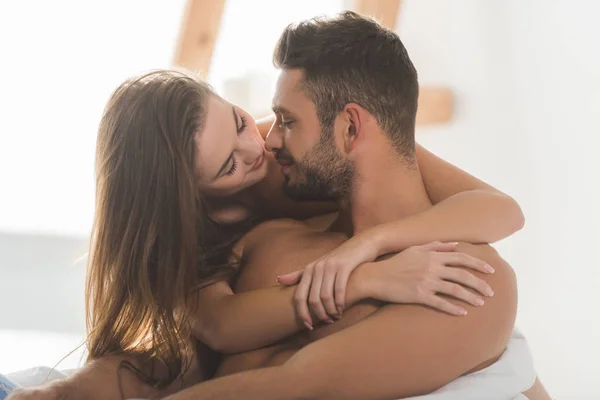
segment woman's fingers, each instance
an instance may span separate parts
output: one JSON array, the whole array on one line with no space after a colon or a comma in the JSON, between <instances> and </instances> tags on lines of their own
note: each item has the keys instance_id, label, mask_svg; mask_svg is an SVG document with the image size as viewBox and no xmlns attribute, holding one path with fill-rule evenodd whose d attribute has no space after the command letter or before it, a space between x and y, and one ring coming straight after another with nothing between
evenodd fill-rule
<instances>
[{"instance_id":1,"label":"woman's fingers","mask_svg":"<svg viewBox=\"0 0 600 400\"><path fill-rule=\"evenodd\" d=\"M433 308L455 316L463 316L467 314L467 311L463 308L452 303L445 299L434 294L428 294L421 302L422 304L427 305Z\"/></svg>"},{"instance_id":2,"label":"woman's fingers","mask_svg":"<svg viewBox=\"0 0 600 400\"><path fill-rule=\"evenodd\" d=\"M301 281L296 288L294 298L295 305L298 316L304 323L309 330L313 330L313 325L312 320L308 306L308 298L311 286L312 278L314 269L314 265L309 265L304 269Z\"/></svg>"},{"instance_id":3,"label":"woman's fingers","mask_svg":"<svg viewBox=\"0 0 600 400\"><path fill-rule=\"evenodd\" d=\"M329 316L337 316L338 313L336 307L334 296L334 286L336 282L337 276L335 268L324 268L324 275L321 289L320 293L320 297L321 301L324 306L326 311Z\"/></svg>"},{"instance_id":4,"label":"woman's fingers","mask_svg":"<svg viewBox=\"0 0 600 400\"><path fill-rule=\"evenodd\" d=\"M443 264L447 265L467 267L484 273L493 273L494 269L485 262L477 258L471 256L464 253L456 252L451 253L447 253L437 255L443 260Z\"/></svg>"},{"instance_id":5,"label":"woman's fingers","mask_svg":"<svg viewBox=\"0 0 600 400\"><path fill-rule=\"evenodd\" d=\"M321 300L321 288L323 283L324 273L324 268L320 265L316 264L314 268L308 301L309 306L313 312L320 320L325 321L331 323L333 322L327 314Z\"/></svg>"},{"instance_id":6,"label":"woman's fingers","mask_svg":"<svg viewBox=\"0 0 600 400\"><path fill-rule=\"evenodd\" d=\"M336 275L335 288L335 303L336 307L337 315L341 316L342 313L345 308L346 294L346 290L349 278L352 271L347 269L343 269Z\"/></svg>"},{"instance_id":7,"label":"woman's fingers","mask_svg":"<svg viewBox=\"0 0 600 400\"><path fill-rule=\"evenodd\" d=\"M484 303L483 299L479 296L469 291L459 284L451 282L444 281L440 281L432 287L436 292L448 295L455 298L466 302L474 306L482 306Z\"/></svg>"},{"instance_id":8,"label":"woman's fingers","mask_svg":"<svg viewBox=\"0 0 600 400\"><path fill-rule=\"evenodd\" d=\"M283 275L277 277L277 282L282 285L286 286L290 286L298 284L302 278L303 270L299 270L297 271Z\"/></svg>"},{"instance_id":9,"label":"woman's fingers","mask_svg":"<svg viewBox=\"0 0 600 400\"><path fill-rule=\"evenodd\" d=\"M457 268L449 267L440 267L439 274L440 278L460 284L471 288L486 296L493 296L494 292L488 283L481 279L475 276L467 271Z\"/></svg>"}]
</instances>

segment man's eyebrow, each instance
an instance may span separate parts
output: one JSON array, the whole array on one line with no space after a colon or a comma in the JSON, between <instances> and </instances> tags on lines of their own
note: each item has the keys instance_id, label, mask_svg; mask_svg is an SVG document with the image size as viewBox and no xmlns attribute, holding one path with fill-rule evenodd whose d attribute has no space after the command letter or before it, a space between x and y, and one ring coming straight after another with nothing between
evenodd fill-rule
<instances>
[{"instance_id":1,"label":"man's eyebrow","mask_svg":"<svg viewBox=\"0 0 600 400\"><path fill-rule=\"evenodd\" d=\"M280 106L274 106L276 105L272 106L272 109L274 113L280 113L291 114L291 112L284 107Z\"/></svg>"}]
</instances>

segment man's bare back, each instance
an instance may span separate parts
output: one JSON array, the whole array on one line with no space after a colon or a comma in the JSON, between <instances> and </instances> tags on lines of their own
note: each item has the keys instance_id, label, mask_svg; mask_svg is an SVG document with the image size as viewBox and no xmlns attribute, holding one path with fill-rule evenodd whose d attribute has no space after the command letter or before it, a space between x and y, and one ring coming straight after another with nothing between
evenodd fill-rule
<instances>
[{"instance_id":1,"label":"man's bare back","mask_svg":"<svg viewBox=\"0 0 600 400\"><path fill-rule=\"evenodd\" d=\"M221 376L252 369L285 364L299 350L318 339L326 337L358 323L376 312L392 313L394 320L404 320L412 327L406 337L398 336L398 340L405 340L406 347L429 346L421 340L429 335L437 343L440 347L473 346L476 350L465 352L466 359L448 360L441 353L439 362L452 364L450 368L457 376L483 368L497 359L502 354L513 327L517 301L515 276L509 265L501 259L490 246L460 245L460 251L471 254L488 262L497 270L493 275L476 274L490 284L496 293L494 297L488 299L483 307L478 308L466 306L470 314L465 317L453 317L418 305L389 305L380 310L382 304L374 301L361 302L345 311L342 319L330 325L326 324L315 327L314 331L305 331L265 348L225 357L217 374ZM278 220L262 224L247 235L242 257L242 270L235 289L240 292L275 286L277 276L297 270L335 248L348 238L344 234L326 231L319 222L315 228L314 221L301 222L292 220ZM377 340L366 335L365 342ZM447 329L443 335L439 335L440 329ZM441 373L440 379L444 379L447 374Z\"/></svg>"}]
</instances>

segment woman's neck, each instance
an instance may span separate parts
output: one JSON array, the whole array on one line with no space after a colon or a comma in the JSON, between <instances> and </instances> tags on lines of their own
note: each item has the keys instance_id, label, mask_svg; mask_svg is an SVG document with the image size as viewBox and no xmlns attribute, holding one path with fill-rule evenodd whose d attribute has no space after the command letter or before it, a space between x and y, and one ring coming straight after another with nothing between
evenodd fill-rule
<instances>
[{"instance_id":1,"label":"woman's neck","mask_svg":"<svg viewBox=\"0 0 600 400\"><path fill-rule=\"evenodd\" d=\"M247 189L227 198L211 199L207 201L211 218L213 220L220 223L229 224L245 220L256 214L256 200L254 195Z\"/></svg>"}]
</instances>

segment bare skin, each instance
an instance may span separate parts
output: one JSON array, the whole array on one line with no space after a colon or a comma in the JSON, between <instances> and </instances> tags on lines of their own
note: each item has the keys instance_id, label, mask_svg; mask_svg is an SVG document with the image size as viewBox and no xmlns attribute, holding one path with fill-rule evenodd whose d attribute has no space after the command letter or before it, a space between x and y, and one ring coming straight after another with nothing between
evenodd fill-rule
<instances>
[{"instance_id":1,"label":"bare skin","mask_svg":"<svg viewBox=\"0 0 600 400\"><path fill-rule=\"evenodd\" d=\"M457 354L455 359L449 354L445 357L454 359L443 371L437 371L440 378L455 371L461 371L460 375L485 368L495 361L502 353L513 323L516 304L515 282L512 270L489 246L481 245L476 246L461 244L461 250L491 262L497 272L493 275L477 274L486 279L495 289L495 296L487 300L483 309L470 307L468 317L453 319L421 306L386 306L380 312L394 307L387 318L380 317L381 325L394 318L403 319L407 317L412 318L417 322L426 319L400 339L397 335L394 340L421 343L422 332L435 332L441 324L453 326L453 335L441 335L449 348L460 347L455 339L477 326L486 324L487 338L479 338L479 347L491 342L495 351L477 353L473 351L471 365ZM249 234L243 257L244 267L236 286L236 293L273 286L277 276L293 270L295 264L325 253L341 244L347 238L344 234L326 231L313 225L323 225L317 218L303 222L288 220L275 221L264 225ZM294 365L294 355L302 348L320 339L330 336L333 342L336 333L353 326L378 311L383 304L373 301L364 301L348 309L340 320L331 325L323 324L310 331L301 332L276 344L260 349L224 357L217 371L217 377L264 367ZM413 359L411 366L425 371L419 383L402 374L415 391L400 393L404 396L430 392L448 382L438 381L437 386L429 374L431 370L426 363L433 360ZM525 393L529 399L542 400L551 399L537 378L535 385ZM320 345L314 352L323 352L318 356L326 359L333 356L336 350ZM483 321L494 315L485 313L502 313L504 321L492 321L489 326ZM373 343L372 328L364 328L365 336L359 338L366 343ZM397 368L388 366L382 357L379 363L382 368ZM499 335L494 327L502 326L504 333ZM430 341L437 342L440 338L430 337ZM323 374L328 377L327 368L323 367ZM505 293L499 292L499 287L505 287ZM469 342L460 340L466 346L470 346ZM348 380L359 378L356 376L349 376ZM365 347L364 352L374 351ZM362 357L355 355L363 364ZM369 319L362 322L368 326ZM434 365L439 366L439 359ZM408 325L406 321L401 325Z\"/></svg>"},{"instance_id":2,"label":"bare skin","mask_svg":"<svg viewBox=\"0 0 600 400\"><path fill-rule=\"evenodd\" d=\"M311 228L310 224L291 220L284 220L265 224L250 233L243 254L244 267L236 286L236 291L243 292L273 286L277 276L295 270L297 266L320 256L337 247L347 239L344 234ZM304 346L315 341L354 325L377 311L383 304L372 301L366 301L358 304L345 311L342 318L333 324L323 324L310 331L305 331L271 346L248 352L224 357L216 375L221 376L256 368L282 365ZM495 308L504 312L507 330L501 338L495 353L491 352L470 367L477 368L479 364L483 366L488 365L503 352L504 344L512 329L512 320L516 305L516 297L514 277L511 269L487 246L462 245L461 251L469 253L463 247L467 247L476 256L488 262L495 261L492 265L496 269L499 265L501 271L485 278L497 293L499 288L506 292L506 300L503 305L498 294L493 297L486 300L485 308L488 316L495 311L489 311ZM410 306L398 308L398 318L403 318L404 310L410 310L414 307L426 315L433 312L425 307ZM433 318L430 323L435 325L423 325L420 329L429 330L438 323L437 318ZM464 317L455 318L455 322L469 321ZM478 314L479 310L474 308L468 312ZM368 336L363 340L372 341ZM440 315L442 321L447 319ZM481 277L486 274L477 274Z\"/></svg>"},{"instance_id":3,"label":"bare skin","mask_svg":"<svg viewBox=\"0 0 600 400\"><path fill-rule=\"evenodd\" d=\"M517 303L516 280L511 267L489 246L461 244L458 250L488 262L496 271L495 275L479 276L494 288L495 296L486 299L485 307L465 306L469 314L463 317L451 317L418 305L389 305L379 308L377 304L359 304L345 311L341 321L289 339L268 348L225 360L219 371L220 375L231 374L178 393L173 399L234 399L242 392L247 399L313 398L389 399L429 393L462 375L489 366L502 354L513 328ZM273 285L273 279L291 266L296 269L337 246L348 237L380 224L408 217L432 208L418 168L409 168L397 158L374 118L359 105L348 104L336 119L334 131L336 146L342 157L350 158L357 170L351 199L340 199L340 216L329 231L320 231L298 222L292 226L280 221L263 224L250 234L243 251L244 270L238 284L238 291ZM280 76L273 107L281 124L275 124L266 142L268 148L284 155L285 165L282 170L290 187L301 184L306 178L290 159L298 160L311 151L319 139L319 124L313 103L302 92L302 70L284 70ZM239 373L234 372L271 366ZM284 122L294 120L293 126Z\"/></svg>"},{"instance_id":4,"label":"bare skin","mask_svg":"<svg viewBox=\"0 0 600 400\"><path fill-rule=\"evenodd\" d=\"M365 302L348 309L340 320L331 325L321 325L311 332L304 332L272 346L249 352L226 357L217 371L220 376L262 367L279 366L284 379L287 371L311 371L311 380L305 380L303 375L297 377L298 382L311 383L310 394L320 398L329 398L337 395L326 390L333 379L338 379L332 387L345 389L344 398L386 398L403 397L430 392L462 375L488 366L502 354L513 327L516 310L516 284L513 271L490 247L461 244L460 250L489 262L497 270L494 275L477 274L494 288L496 295L487 299L484 307L478 308L464 305L470 313L464 317L447 316L424 307L412 305L380 307L376 302ZM241 291L273 286L277 275L294 270L297 266L336 247L346 239L345 234L316 230L301 222L285 220L267 223L254 230L249 236L243 253L244 267L236 288ZM236 393L247 389L246 383L239 386L241 375L232 375L229 381L219 379L198 387L203 398L212 398L211 383L217 385L214 398L230 398L221 391L224 387L236 388ZM290 384L284 398L295 398L294 384ZM257 392L256 397L275 398L279 395L269 391L272 395ZM401 379L385 379L391 370ZM251 381L270 370L252 374ZM406 343L428 343L428 346L411 346ZM357 373L354 365L363 365Z\"/></svg>"}]
</instances>

